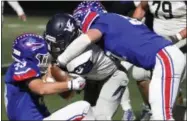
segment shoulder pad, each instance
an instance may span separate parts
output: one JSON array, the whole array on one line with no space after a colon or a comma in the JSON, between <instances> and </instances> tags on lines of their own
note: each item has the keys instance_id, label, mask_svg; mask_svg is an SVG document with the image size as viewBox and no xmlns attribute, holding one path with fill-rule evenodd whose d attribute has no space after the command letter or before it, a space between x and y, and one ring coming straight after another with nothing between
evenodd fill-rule
<instances>
[{"instance_id":1,"label":"shoulder pad","mask_svg":"<svg viewBox=\"0 0 187 121\"><path fill-rule=\"evenodd\" d=\"M23 61L22 62L18 62L13 65L13 80L18 81L24 81L35 77L39 77L41 74L38 67L31 62Z\"/></svg>"}]
</instances>

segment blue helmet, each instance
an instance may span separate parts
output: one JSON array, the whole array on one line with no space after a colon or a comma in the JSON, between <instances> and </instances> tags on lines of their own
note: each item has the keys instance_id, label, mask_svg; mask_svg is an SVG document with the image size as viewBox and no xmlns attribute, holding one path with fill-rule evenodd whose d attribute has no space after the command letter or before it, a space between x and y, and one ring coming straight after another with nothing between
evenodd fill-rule
<instances>
[{"instance_id":1,"label":"blue helmet","mask_svg":"<svg viewBox=\"0 0 187 121\"><path fill-rule=\"evenodd\" d=\"M15 61L20 62L24 60L25 61L31 61L35 64L40 68L44 66L48 66L49 60L49 56L47 48L47 45L45 41L42 37L42 36L37 35L32 33L27 33L19 36L13 41L12 52L12 56Z\"/></svg>"},{"instance_id":2,"label":"blue helmet","mask_svg":"<svg viewBox=\"0 0 187 121\"><path fill-rule=\"evenodd\" d=\"M70 14L64 13L60 13L55 15L47 22L46 29L43 36L45 39L48 45L48 50L49 52L53 57L55 60L61 53L65 52L64 51L72 41L80 35L80 29L75 20Z\"/></svg>"},{"instance_id":3,"label":"blue helmet","mask_svg":"<svg viewBox=\"0 0 187 121\"><path fill-rule=\"evenodd\" d=\"M80 25L83 31L84 32L85 32L90 24L91 23L100 15L98 14L105 13L107 12L103 5L98 1L84 1L83 3L82 1L74 11L73 14L74 19L78 22L79 22Z\"/></svg>"}]
</instances>

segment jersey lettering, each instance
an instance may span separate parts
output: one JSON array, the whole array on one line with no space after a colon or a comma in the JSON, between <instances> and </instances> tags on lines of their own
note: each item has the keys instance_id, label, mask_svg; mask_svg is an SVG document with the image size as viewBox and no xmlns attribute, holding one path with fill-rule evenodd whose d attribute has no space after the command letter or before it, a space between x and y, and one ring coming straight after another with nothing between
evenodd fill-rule
<instances>
[{"instance_id":1,"label":"jersey lettering","mask_svg":"<svg viewBox=\"0 0 187 121\"><path fill-rule=\"evenodd\" d=\"M74 72L81 75L82 74L86 74L90 72L93 67L93 63L89 60L88 61L82 64L75 68Z\"/></svg>"},{"instance_id":2,"label":"jersey lettering","mask_svg":"<svg viewBox=\"0 0 187 121\"><path fill-rule=\"evenodd\" d=\"M22 62L17 63L14 65L15 71L13 77L14 80L17 81L23 81L30 78L35 77L37 76L37 72L33 69L29 67L27 67L27 62L26 61L22 61Z\"/></svg>"},{"instance_id":3,"label":"jersey lettering","mask_svg":"<svg viewBox=\"0 0 187 121\"><path fill-rule=\"evenodd\" d=\"M81 74L83 72L84 68L80 66L74 71L78 74Z\"/></svg>"},{"instance_id":4,"label":"jersey lettering","mask_svg":"<svg viewBox=\"0 0 187 121\"><path fill-rule=\"evenodd\" d=\"M173 18L172 10L172 6L171 2L167 1L162 1L164 2L158 1L153 1L153 5L157 5L156 12L155 10L155 15L158 19L159 17L158 16L158 12L160 8L160 6L163 12L169 14L166 16L165 14L164 17L165 19L169 19Z\"/></svg>"},{"instance_id":5,"label":"jersey lettering","mask_svg":"<svg viewBox=\"0 0 187 121\"><path fill-rule=\"evenodd\" d=\"M136 19L125 16L119 15L122 17L128 20L129 20L129 22L133 25L141 25L144 24L140 21L139 21Z\"/></svg>"},{"instance_id":6,"label":"jersey lettering","mask_svg":"<svg viewBox=\"0 0 187 121\"><path fill-rule=\"evenodd\" d=\"M71 62L67 64L67 69L69 72L73 72L81 75L82 74L86 74L90 72L93 67L93 62L91 60L93 52L94 51L90 50L88 51L87 51L71 61Z\"/></svg>"},{"instance_id":7,"label":"jersey lettering","mask_svg":"<svg viewBox=\"0 0 187 121\"><path fill-rule=\"evenodd\" d=\"M24 68L26 65L27 64L26 61L24 62L20 63L16 63L14 66L16 71L17 70Z\"/></svg>"}]
</instances>

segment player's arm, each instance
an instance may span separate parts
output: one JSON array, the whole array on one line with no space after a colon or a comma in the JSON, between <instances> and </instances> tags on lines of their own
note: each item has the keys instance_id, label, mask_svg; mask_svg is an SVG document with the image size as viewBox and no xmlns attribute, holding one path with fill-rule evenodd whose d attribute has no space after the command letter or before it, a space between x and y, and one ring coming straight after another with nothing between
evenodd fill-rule
<instances>
[{"instance_id":1,"label":"player's arm","mask_svg":"<svg viewBox=\"0 0 187 121\"><path fill-rule=\"evenodd\" d=\"M47 78L39 78L39 77L31 79L28 84L29 89L33 92L40 95L45 95L61 93L66 91L73 90L80 90L84 88L85 83L85 79L79 76L75 77L70 77L69 74L66 73L56 66L51 66L50 71L51 69L51 74L54 78L56 80L51 83L45 80L43 80ZM45 77L45 75L43 76Z\"/></svg>"},{"instance_id":2,"label":"player's arm","mask_svg":"<svg viewBox=\"0 0 187 121\"><path fill-rule=\"evenodd\" d=\"M66 66L66 64L82 53L91 43L95 43L95 42L99 41L99 40L102 36L103 33L98 29L89 29L86 33L81 35L72 42L66 49L58 58L57 60L60 64L62 66Z\"/></svg>"},{"instance_id":3,"label":"player's arm","mask_svg":"<svg viewBox=\"0 0 187 121\"><path fill-rule=\"evenodd\" d=\"M145 15L146 12L148 8L148 1L141 1L141 2L137 7L134 12L132 17L138 19L138 20L142 20L142 19Z\"/></svg>"},{"instance_id":4,"label":"player's arm","mask_svg":"<svg viewBox=\"0 0 187 121\"><path fill-rule=\"evenodd\" d=\"M69 90L68 85L68 81L62 82L57 82L49 83L51 82L47 83L49 82L44 83L42 80L43 79L38 78L36 79L34 79L29 82L28 86L31 91L35 93L40 95L44 95L55 94L64 92Z\"/></svg>"}]
</instances>

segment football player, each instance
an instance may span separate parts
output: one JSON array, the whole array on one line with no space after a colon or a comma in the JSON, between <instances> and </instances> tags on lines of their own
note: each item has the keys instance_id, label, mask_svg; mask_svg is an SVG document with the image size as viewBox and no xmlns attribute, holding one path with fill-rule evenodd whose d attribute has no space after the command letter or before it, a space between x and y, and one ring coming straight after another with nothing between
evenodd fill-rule
<instances>
[{"instance_id":1,"label":"football player","mask_svg":"<svg viewBox=\"0 0 187 121\"><path fill-rule=\"evenodd\" d=\"M87 48L91 44L97 42L102 38L103 38L105 52L109 51L111 53L116 56L129 62L139 67L143 68L147 70L153 70L152 78L149 87L149 101L151 106L152 112L152 120L168 120L173 119L172 113L172 109L177 93L179 85L181 75L184 68L185 63L185 59L183 53L174 45L169 41L149 30L146 26L139 21L128 17L112 13L107 13L100 4L99 2L95 1L85 1L80 3L73 13L74 18L81 23L81 28L84 33L74 40L58 58L57 61L62 67L66 66L69 62L75 58Z\"/></svg>"},{"instance_id":2,"label":"football player","mask_svg":"<svg viewBox=\"0 0 187 121\"><path fill-rule=\"evenodd\" d=\"M82 90L85 84L85 79L81 77L73 78L70 82L68 77L67 80L63 80L58 82L50 83L44 81L42 77L42 73L47 66L49 61L47 47L46 43L42 37L38 35L34 34L27 33L19 36L14 40L12 50L12 56L14 61L9 67L5 77L5 103L7 115L9 120L79 120L83 119L88 120L93 120L92 111L88 102L84 101L79 101L69 105L51 114L49 112L43 101L43 95L58 94L70 90Z\"/></svg>"},{"instance_id":3,"label":"football player","mask_svg":"<svg viewBox=\"0 0 187 121\"><path fill-rule=\"evenodd\" d=\"M157 34L162 36L169 40L170 40L179 47L186 56L186 43L187 35L186 18L187 2L185 1L172 2L170 1L142 1L137 8L134 13L133 17L138 19L141 20L145 15L148 9L149 8L151 12L154 16L153 28L154 30ZM182 104L183 100L182 97L181 88L180 91L179 96L177 100L178 104ZM146 82L142 80L140 80L140 85L144 87L148 87L146 86L150 82ZM146 70L140 69L134 69L142 73L147 73ZM184 70L183 78L180 80L183 81L186 77L186 70Z\"/></svg>"},{"instance_id":4,"label":"football player","mask_svg":"<svg viewBox=\"0 0 187 121\"><path fill-rule=\"evenodd\" d=\"M186 47L187 31L186 22L187 13L186 15L187 7L187 2L185 1L179 1L175 2L167 1L152 1L148 2L146 1L142 1L137 8L133 16L134 18L141 19L143 18L149 6L151 12L154 16L154 21L153 26L154 30L157 34L162 36L169 40L170 40L180 48L186 56ZM186 72L183 77L183 79L186 77L186 75L185 77Z\"/></svg>"},{"instance_id":5,"label":"football player","mask_svg":"<svg viewBox=\"0 0 187 121\"><path fill-rule=\"evenodd\" d=\"M133 17L138 19L142 19L144 16L148 8L149 8L151 12L154 16L153 28L154 30L157 34L169 39L170 40L174 43L176 43L180 41L187 40L184 38L187 38L186 18L186 14L187 6L186 8L187 2L185 1L172 2L170 1L149 1L151 2L146 1L142 1L137 8L134 13ZM179 44L179 48L183 46L184 46L185 43L181 44L183 43Z\"/></svg>"},{"instance_id":6,"label":"football player","mask_svg":"<svg viewBox=\"0 0 187 121\"><path fill-rule=\"evenodd\" d=\"M95 116L97 120L110 120L117 109L117 108L120 103L124 90L128 91L127 85L129 80L128 79L125 72L118 69L118 65L108 57L104 53L96 44L92 44L83 52L78 56L69 62L68 63L65 68L70 73L75 73L82 76L87 80L87 84L91 84L86 86L85 93L85 98L95 106L94 111ZM76 38L81 35L82 32L80 31L78 23L74 19L71 15L67 14L56 14L48 21L45 32L44 37L48 44L49 51L55 60L56 60L59 55L64 52L71 42ZM130 103L127 98L125 104L129 107L124 107L124 113L125 115L124 120L134 120L133 114ZM95 99L88 99L93 96L97 99L96 104L93 104ZM81 48L81 44L76 46ZM97 83L101 85L94 86ZM94 94L97 92L98 96ZM92 89L93 90L89 90L89 88Z\"/></svg>"}]
</instances>

